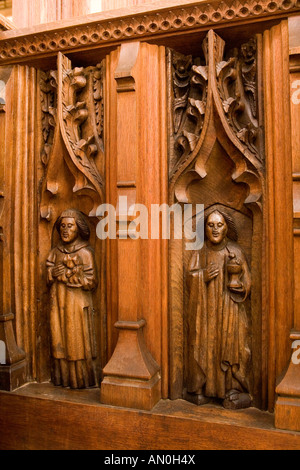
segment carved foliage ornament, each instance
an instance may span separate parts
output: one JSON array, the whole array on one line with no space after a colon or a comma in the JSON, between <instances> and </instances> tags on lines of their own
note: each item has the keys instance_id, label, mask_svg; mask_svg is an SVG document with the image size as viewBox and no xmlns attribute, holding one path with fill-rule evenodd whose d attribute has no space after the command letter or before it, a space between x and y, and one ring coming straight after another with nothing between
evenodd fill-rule
<instances>
[{"instance_id":1,"label":"carved foliage ornament","mask_svg":"<svg viewBox=\"0 0 300 470\"><path fill-rule=\"evenodd\" d=\"M169 59L172 63L173 95L172 107L173 123L174 153L174 164L181 156L181 160L185 160L195 148L203 126L207 97L207 66L197 65L198 60L193 62L192 56L186 56L173 52Z\"/></svg>"},{"instance_id":2,"label":"carved foliage ornament","mask_svg":"<svg viewBox=\"0 0 300 470\"><path fill-rule=\"evenodd\" d=\"M42 216L49 220L51 216L48 204L50 196L59 193L59 177L57 169L62 153L66 155L65 160L75 179L75 183L72 193L89 195L95 204L90 215L94 215L97 206L103 199L103 170L104 166L103 139L103 63L95 67L81 68L77 67L73 69L70 60L62 54L58 55L58 70L46 73L42 73L40 82L42 113L42 128L44 144L41 154L42 161L47 168L45 179L42 203ZM67 152L62 152L61 145L62 140Z\"/></svg>"},{"instance_id":3,"label":"carved foliage ornament","mask_svg":"<svg viewBox=\"0 0 300 470\"><path fill-rule=\"evenodd\" d=\"M53 144L55 124L56 124L56 108L57 104L56 103L57 99L56 94L56 81L51 74L51 72L41 72L40 81L40 93L42 116L42 125L43 143L43 147L41 155L41 159L44 165L47 166L51 150Z\"/></svg>"},{"instance_id":4,"label":"carved foliage ornament","mask_svg":"<svg viewBox=\"0 0 300 470\"><path fill-rule=\"evenodd\" d=\"M171 111L172 115L171 132L169 138L170 162L170 182L175 182L183 171L196 157L200 150L214 113L218 113L222 126L230 139L249 160L250 165L261 167L262 157L260 150L259 129L257 106L257 54L256 39L252 38L232 53L234 54L224 61L225 42L211 31L202 44L204 58L194 59L190 56L184 56L173 51L168 51L169 66L172 71L171 76L172 82ZM207 50L210 46L212 53Z\"/></svg>"},{"instance_id":5,"label":"carved foliage ornament","mask_svg":"<svg viewBox=\"0 0 300 470\"><path fill-rule=\"evenodd\" d=\"M100 191L102 184L102 180L94 164L93 157L97 154L98 150L95 140L95 134L87 136L87 138L82 138L82 126L89 117L89 113L86 101L79 101L79 97L81 90L87 86L87 79L84 73L84 68L79 68L71 69L70 61L60 53L59 58L59 71L61 74L61 79L59 84L60 88L60 101L61 111L59 115L61 127L65 143L70 153L72 159L76 166L80 166L83 173L92 181L96 188Z\"/></svg>"},{"instance_id":6,"label":"carved foliage ornament","mask_svg":"<svg viewBox=\"0 0 300 470\"><path fill-rule=\"evenodd\" d=\"M241 142L245 144L253 154L260 158L255 142L258 134L257 107L257 82L256 78L257 74L256 42L255 38L251 38L248 43L242 45L239 51L235 51L236 55L227 61L222 61L217 64L217 83L224 110L229 124Z\"/></svg>"}]
</instances>

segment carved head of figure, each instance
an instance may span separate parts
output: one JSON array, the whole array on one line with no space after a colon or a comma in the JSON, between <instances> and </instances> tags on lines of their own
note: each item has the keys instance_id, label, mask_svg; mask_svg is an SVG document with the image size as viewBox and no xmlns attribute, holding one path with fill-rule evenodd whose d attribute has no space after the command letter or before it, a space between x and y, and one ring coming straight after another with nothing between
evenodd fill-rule
<instances>
[{"instance_id":1,"label":"carved head of figure","mask_svg":"<svg viewBox=\"0 0 300 470\"><path fill-rule=\"evenodd\" d=\"M217 209L215 209L207 215L205 219L205 233L206 237L211 243L216 244L220 243L227 237L236 242L238 238L235 224L232 218L226 213Z\"/></svg>"},{"instance_id":2,"label":"carved head of figure","mask_svg":"<svg viewBox=\"0 0 300 470\"><path fill-rule=\"evenodd\" d=\"M214 244L218 244L223 241L227 234L228 228L225 220L222 214L217 211L213 211L208 217L206 222L205 229L206 236L209 241Z\"/></svg>"},{"instance_id":3,"label":"carved head of figure","mask_svg":"<svg viewBox=\"0 0 300 470\"><path fill-rule=\"evenodd\" d=\"M79 238L83 240L88 240L90 236L90 230L88 225L83 214L79 211L73 209L64 211L56 221L56 228L59 234L61 239L64 244L70 244L74 242Z\"/></svg>"}]
</instances>

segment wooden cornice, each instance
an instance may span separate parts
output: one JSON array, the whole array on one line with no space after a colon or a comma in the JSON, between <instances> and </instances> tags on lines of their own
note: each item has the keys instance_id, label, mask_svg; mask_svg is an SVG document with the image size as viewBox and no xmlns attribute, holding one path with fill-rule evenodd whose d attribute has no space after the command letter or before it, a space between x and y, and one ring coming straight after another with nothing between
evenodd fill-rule
<instances>
[{"instance_id":1,"label":"wooden cornice","mask_svg":"<svg viewBox=\"0 0 300 470\"><path fill-rule=\"evenodd\" d=\"M232 26L239 24L278 19L300 11L300 0L232 0L205 2L189 2L185 0L168 0L163 2L156 2L150 5L94 14L79 18L18 30L0 32L0 65L27 62L34 59L45 58L56 55L59 51L65 53L109 47L114 47L124 40L149 40L154 41L160 38L174 35L179 32L190 33L208 29L209 27Z\"/></svg>"}]
</instances>

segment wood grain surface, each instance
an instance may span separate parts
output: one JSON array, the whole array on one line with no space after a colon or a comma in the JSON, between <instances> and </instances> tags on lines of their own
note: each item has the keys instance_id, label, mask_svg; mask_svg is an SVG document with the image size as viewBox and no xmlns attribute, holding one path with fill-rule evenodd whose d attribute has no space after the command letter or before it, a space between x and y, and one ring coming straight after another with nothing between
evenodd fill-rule
<instances>
[{"instance_id":1,"label":"wood grain surface","mask_svg":"<svg viewBox=\"0 0 300 470\"><path fill-rule=\"evenodd\" d=\"M166 400L160 401L151 412L140 411L102 405L98 403L99 389L81 391L59 390L48 384L32 384L12 394L0 392L0 450L9 450L145 450L220 450L224 449L241 450L275 450L283 449L300 450L300 433L275 430L272 415L252 408L236 412L228 411L216 405L207 405L199 407L181 400L172 401Z\"/></svg>"}]
</instances>

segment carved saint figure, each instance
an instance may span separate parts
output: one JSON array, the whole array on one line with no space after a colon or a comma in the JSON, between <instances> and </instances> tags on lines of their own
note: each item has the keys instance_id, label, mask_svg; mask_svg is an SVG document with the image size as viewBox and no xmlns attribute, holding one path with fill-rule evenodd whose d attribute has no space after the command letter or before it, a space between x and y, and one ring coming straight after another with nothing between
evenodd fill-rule
<instances>
[{"instance_id":1,"label":"carved saint figure","mask_svg":"<svg viewBox=\"0 0 300 470\"><path fill-rule=\"evenodd\" d=\"M249 330L249 324L245 307L245 301L250 292L251 278L246 258L240 246L236 243L237 233L234 222L230 216L217 210L213 210L205 219L205 240L203 248L192 255L189 268L190 280L190 290L188 315L189 333L188 338L189 355L188 360L187 399L199 405L207 403L211 397L222 399L224 407L234 409L250 407L251 403L249 379L249 373L251 352L249 346L250 335Z\"/></svg>"},{"instance_id":2,"label":"carved saint figure","mask_svg":"<svg viewBox=\"0 0 300 470\"><path fill-rule=\"evenodd\" d=\"M56 221L56 228L60 236L60 240L56 247L50 252L47 262L47 279L50 286L50 317L51 353L54 361L53 368L53 381L55 385L69 386L74 389L90 387L97 383L93 359L97 356L93 318L93 312L92 292L97 284L96 268L93 249L89 245L90 230L83 214L76 210L65 210Z\"/></svg>"}]
</instances>

